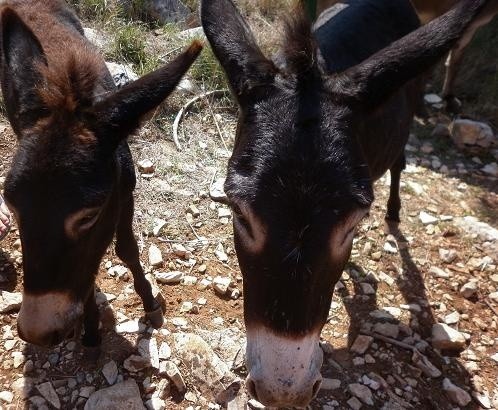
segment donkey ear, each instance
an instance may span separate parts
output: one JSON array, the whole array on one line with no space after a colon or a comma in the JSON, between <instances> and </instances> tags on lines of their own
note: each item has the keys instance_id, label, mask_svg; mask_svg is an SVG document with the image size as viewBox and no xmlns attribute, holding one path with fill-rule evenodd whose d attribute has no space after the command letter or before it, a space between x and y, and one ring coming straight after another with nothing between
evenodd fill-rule
<instances>
[{"instance_id":1,"label":"donkey ear","mask_svg":"<svg viewBox=\"0 0 498 410\"><path fill-rule=\"evenodd\" d=\"M32 126L41 117L42 104L37 92L37 87L42 80L39 68L42 64L47 64L41 44L31 30L11 8L6 7L2 11L0 18L1 30L1 83L8 116L13 126L15 132L19 135L21 129Z\"/></svg>"},{"instance_id":2,"label":"donkey ear","mask_svg":"<svg viewBox=\"0 0 498 410\"><path fill-rule=\"evenodd\" d=\"M239 102L243 101L258 86L271 84L277 70L272 62L264 56L259 48L249 27L231 0L201 0L201 19L204 31L210 43L214 53L225 71L232 89Z\"/></svg>"},{"instance_id":3,"label":"donkey ear","mask_svg":"<svg viewBox=\"0 0 498 410\"><path fill-rule=\"evenodd\" d=\"M426 72L442 58L454 45L488 0L461 0L454 8L444 15L395 42L371 57L364 62L338 75L332 75L327 82L329 88L335 95L344 100L347 105L360 106L367 110L373 109L383 102L398 89L412 79Z\"/></svg>"},{"instance_id":4,"label":"donkey ear","mask_svg":"<svg viewBox=\"0 0 498 410\"><path fill-rule=\"evenodd\" d=\"M147 114L157 108L176 87L182 77L196 59L203 47L200 42L194 41L189 48L168 64L125 86L108 97L94 105L91 110L91 119L99 133L106 136L110 134L112 141L120 140L127 137L138 129L141 122Z\"/></svg>"}]
</instances>

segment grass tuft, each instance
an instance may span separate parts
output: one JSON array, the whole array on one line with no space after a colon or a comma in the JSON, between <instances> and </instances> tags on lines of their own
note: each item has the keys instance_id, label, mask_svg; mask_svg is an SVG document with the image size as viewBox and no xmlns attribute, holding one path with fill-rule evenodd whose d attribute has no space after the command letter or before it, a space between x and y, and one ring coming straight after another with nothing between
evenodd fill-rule
<instances>
[{"instance_id":1,"label":"grass tuft","mask_svg":"<svg viewBox=\"0 0 498 410\"><path fill-rule=\"evenodd\" d=\"M131 64L138 73L142 75L158 67L159 65L159 58L154 54L147 52L146 46L147 44L146 37L147 31L144 25L131 22L123 22L120 20L116 20L114 25L115 27L115 34L107 56L116 61L124 63Z\"/></svg>"}]
</instances>

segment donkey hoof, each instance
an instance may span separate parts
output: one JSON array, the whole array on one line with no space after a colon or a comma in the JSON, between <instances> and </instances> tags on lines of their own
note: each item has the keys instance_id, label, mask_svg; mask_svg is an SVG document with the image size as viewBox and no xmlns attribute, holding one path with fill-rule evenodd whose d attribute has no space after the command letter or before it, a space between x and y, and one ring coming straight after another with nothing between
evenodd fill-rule
<instances>
[{"instance_id":1,"label":"donkey hoof","mask_svg":"<svg viewBox=\"0 0 498 410\"><path fill-rule=\"evenodd\" d=\"M453 96L448 96L444 98L445 104L445 110L447 113L455 115L460 113L462 109L462 102L457 98Z\"/></svg>"},{"instance_id":2,"label":"donkey hoof","mask_svg":"<svg viewBox=\"0 0 498 410\"><path fill-rule=\"evenodd\" d=\"M163 311L161 307L159 307L153 311L149 312L146 312L146 319L149 320L153 328L157 329L161 327L163 327L162 326L164 322Z\"/></svg>"}]
</instances>

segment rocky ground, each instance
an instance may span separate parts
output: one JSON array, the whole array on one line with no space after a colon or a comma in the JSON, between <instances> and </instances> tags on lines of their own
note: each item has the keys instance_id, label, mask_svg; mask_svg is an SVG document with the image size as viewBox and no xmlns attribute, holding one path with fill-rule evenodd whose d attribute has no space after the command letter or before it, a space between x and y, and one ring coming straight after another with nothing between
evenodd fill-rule
<instances>
[{"instance_id":1,"label":"rocky ground","mask_svg":"<svg viewBox=\"0 0 498 410\"><path fill-rule=\"evenodd\" d=\"M259 403L248 399L242 382L246 374L244 363L243 286L232 244L230 210L210 199L223 194L219 190L235 131L236 113L233 103L224 99L195 105L182 121L179 134L183 150L179 153L170 139L172 118L188 97L178 94L160 115L165 122L152 121L131 143L139 174L135 228L149 280L166 301L166 320L162 329L156 331L143 322L141 304L133 290L130 273L110 248L100 267L97 296L102 317L103 344L101 357L93 362L75 339L45 351L23 343L16 334L16 314L21 303L22 265L20 244L15 227L0 245L1 331L0 398L1 408L114 409L219 409L263 408ZM426 97L431 120L415 125L407 148L408 166L402 178L402 222L398 230L387 235L382 227L389 186L387 175L376 183L376 201L369 218L363 222L354 243L351 260L335 290L329 319L322 332L322 347L325 353L322 388L311 409L498 409L498 186L497 153L490 144L497 139L485 125L455 122L440 113L438 96ZM16 142L6 121L0 123L0 174L6 176Z\"/></svg>"}]
</instances>

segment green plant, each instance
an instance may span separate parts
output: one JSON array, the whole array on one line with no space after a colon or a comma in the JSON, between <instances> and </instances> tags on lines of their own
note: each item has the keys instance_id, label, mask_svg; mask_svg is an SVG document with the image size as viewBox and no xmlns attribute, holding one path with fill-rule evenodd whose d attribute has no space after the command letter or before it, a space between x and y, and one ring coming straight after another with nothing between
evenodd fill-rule
<instances>
[{"instance_id":1,"label":"green plant","mask_svg":"<svg viewBox=\"0 0 498 410\"><path fill-rule=\"evenodd\" d=\"M199 6L199 0L184 0L183 2L190 10L194 11L198 10Z\"/></svg>"},{"instance_id":2,"label":"green plant","mask_svg":"<svg viewBox=\"0 0 498 410\"><path fill-rule=\"evenodd\" d=\"M104 21L111 17L114 11L114 7L111 5L109 0L69 0L69 3L75 8L79 15L81 17L88 20L93 20Z\"/></svg>"},{"instance_id":3,"label":"green plant","mask_svg":"<svg viewBox=\"0 0 498 410\"><path fill-rule=\"evenodd\" d=\"M214 54L212 50L209 46L206 46L190 70L190 75L199 83L203 85L205 89L224 89L228 87L225 74Z\"/></svg>"},{"instance_id":4,"label":"green plant","mask_svg":"<svg viewBox=\"0 0 498 410\"><path fill-rule=\"evenodd\" d=\"M124 23L120 20L116 20L115 25L115 34L110 48L109 57L117 61L125 63L132 64L134 68L139 74L143 74L156 68L159 64L158 58L154 55L147 53L146 48L146 30L144 26L130 22Z\"/></svg>"}]
</instances>

